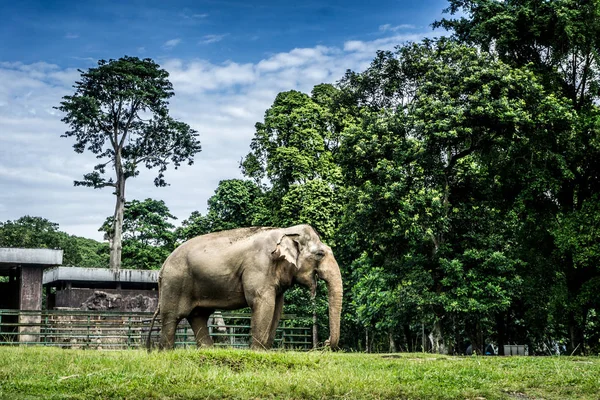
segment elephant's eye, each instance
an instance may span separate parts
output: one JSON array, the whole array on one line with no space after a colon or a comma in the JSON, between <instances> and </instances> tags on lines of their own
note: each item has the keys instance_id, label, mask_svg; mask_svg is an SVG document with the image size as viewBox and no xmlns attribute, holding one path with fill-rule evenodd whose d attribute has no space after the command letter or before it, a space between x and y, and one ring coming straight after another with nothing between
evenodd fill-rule
<instances>
[{"instance_id":1,"label":"elephant's eye","mask_svg":"<svg viewBox=\"0 0 600 400\"><path fill-rule=\"evenodd\" d=\"M321 259L325 256L325 251L324 251L320 249L314 253L316 259L320 260Z\"/></svg>"}]
</instances>

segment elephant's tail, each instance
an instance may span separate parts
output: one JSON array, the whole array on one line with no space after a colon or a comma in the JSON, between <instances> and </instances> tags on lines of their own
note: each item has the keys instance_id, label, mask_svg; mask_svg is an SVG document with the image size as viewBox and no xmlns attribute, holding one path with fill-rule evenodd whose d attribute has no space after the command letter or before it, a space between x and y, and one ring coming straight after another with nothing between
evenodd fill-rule
<instances>
[{"instance_id":1,"label":"elephant's tail","mask_svg":"<svg viewBox=\"0 0 600 400\"><path fill-rule=\"evenodd\" d=\"M150 327L146 343L146 347L148 352L151 352L152 347L151 346L151 337L154 324L156 318L160 312L160 305L159 303L151 321Z\"/></svg>"}]
</instances>

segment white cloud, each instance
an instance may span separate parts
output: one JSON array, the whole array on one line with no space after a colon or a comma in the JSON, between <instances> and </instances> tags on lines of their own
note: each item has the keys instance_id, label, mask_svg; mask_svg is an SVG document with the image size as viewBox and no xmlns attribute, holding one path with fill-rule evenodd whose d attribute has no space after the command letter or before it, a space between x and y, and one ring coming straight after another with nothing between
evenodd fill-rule
<instances>
[{"instance_id":1,"label":"white cloud","mask_svg":"<svg viewBox=\"0 0 600 400\"><path fill-rule=\"evenodd\" d=\"M413 42L421 40L424 36L423 34L411 34L396 35L391 37L387 37L371 41L348 41L344 43L344 51L348 52L364 54L372 54L374 55L377 50L391 50L396 46L408 42Z\"/></svg>"},{"instance_id":2,"label":"white cloud","mask_svg":"<svg viewBox=\"0 0 600 400\"><path fill-rule=\"evenodd\" d=\"M193 13L188 10L185 10L179 14L181 17L187 20L199 19L200 20L207 18L210 15L207 13Z\"/></svg>"},{"instance_id":3,"label":"white cloud","mask_svg":"<svg viewBox=\"0 0 600 400\"><path fill-rule=\"evenodd\" d=\"M321 46L295 49L270 55L255 63L239 63L234 60L217 64L199 59L190 60L168 59L161 61L161 66L169 71L176 95L170 100L171 115L189 124L199 132L203 150L196 158L195 165L166 170L166 179L172 185L161 189L153 186L154 171L143 170L139 176L127 182L127 200L150 198L163 199L179 221L187 218L194 209L205 213L207 199L211 196L220 180L241 177L239 162L248 152L256 121L261 121L278 92L294 89L309 92L314 85L325 82L334 83L342 77L346 69L362 70L371 62L377 49L389 49L408 40L418 40L425 35L394 35L373 41L348 41L341 48ZM97 190L72 186L73 182L92 170L97 161L92 153L76 154L72 148L73 140L59 137L68 127L60 121L62 115L52 107L60 103L62 96L72 93L72 86L80 74L74 69L67 69L48 63L23 64L2 62L0 66L0 188L0 221L13 220L25 215L41 216L59 224L61 229L73 234L101 239L102 235L97 230L107 216L113 213L114 197L109 189ZM177 45L181 39L173 39L172 45Z\"/></svg>"},{"instance_id":4,"label":"white cloud","mask_svg":"<svg viewBox=\"0 0 600 400\"><path fill-rule=\"evenodd\" d=\"M209 44L219 42L224 39L227 35L228 34L215 35L217 34L208 34L210 35L205 35L200 42L202 44Z\"/></svg>"},{"instance_id":5,"label":"white cloud","mask_svg":"<svg viewBox=\"0 0 600 400\"><path fill-rule=\"evenodd\" d=\"M65 36L66 39L75 39L79 38L79 34L71 33L67 33Z\"/></svg>"},{"instance_id":6,"label":"white cloud","mask_svg":"<svg viewBox=\"0 0 600 400\"><path fill-rule=\"evenodd\" d=\"M396 32L400 30L410 30L408 29L414 30L416 27L414 25L408 24L402 24L394 26L390 24L385 24L380 26L379 27L379 31L382 32Z\"/></svg>"},{"instance_id":7,"label":"white cloud","mask_svg":"<svg viewBox=\"0 0 600 400\"><path fill-rule=\"evenodd\" d=\"M167 49L171 49L175 47L179 44L180 44L182 40L180 38L177 38L166 41L163 45L163 47Z\"/></svg>"}]
</instances>

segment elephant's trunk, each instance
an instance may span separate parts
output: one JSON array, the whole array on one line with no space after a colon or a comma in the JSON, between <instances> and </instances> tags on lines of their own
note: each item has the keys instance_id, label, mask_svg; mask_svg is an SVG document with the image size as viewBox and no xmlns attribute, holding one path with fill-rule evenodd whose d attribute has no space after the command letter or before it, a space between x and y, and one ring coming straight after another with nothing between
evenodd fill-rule
<instances>
[{"instance_id":1,"label":"elephant's trunk","mask_svg":"<svg viewBox=\"0 0 600 400\"><path fill-rule=\"evenodd\" d=\"M318 270L319 277L326 282L328 290L329 316L330 333L329 344L332 349L336 349L338 347L340 335L340 327L343 291L341 275L339 267L333 255L329 255L322 263Z\"/></svg>"}]
</instances>

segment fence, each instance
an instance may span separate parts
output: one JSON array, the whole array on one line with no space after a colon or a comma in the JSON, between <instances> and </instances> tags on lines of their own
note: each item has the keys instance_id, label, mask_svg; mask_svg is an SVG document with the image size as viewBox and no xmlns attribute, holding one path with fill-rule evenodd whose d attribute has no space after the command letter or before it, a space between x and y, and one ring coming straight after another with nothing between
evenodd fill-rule
<instances>
[{"instance_id":1,"label":"fence","mask_svg":"<svg viewBox=\"0 0 600 400\"><path fill-rule=\"evenodd\" d=\"M31 345L54 346L66 348L125 349L145 347L153 313L131 313L61 310L26 311L0 309L0 345ZM230 346L244 348L249 346L250 326L250 314L242 313L217 313L209 321L209 332L216 346ZM290 326L290 316L284 316L277 330L274 347L292 349L307 350L312 347L311 328ZM188 322L184 319L179 325L176 334L175 347L196 347L194 335ZM151 335L151 340L154 345L158 342L160 322L158 317Z\"/></svg>"}]
</instances>

